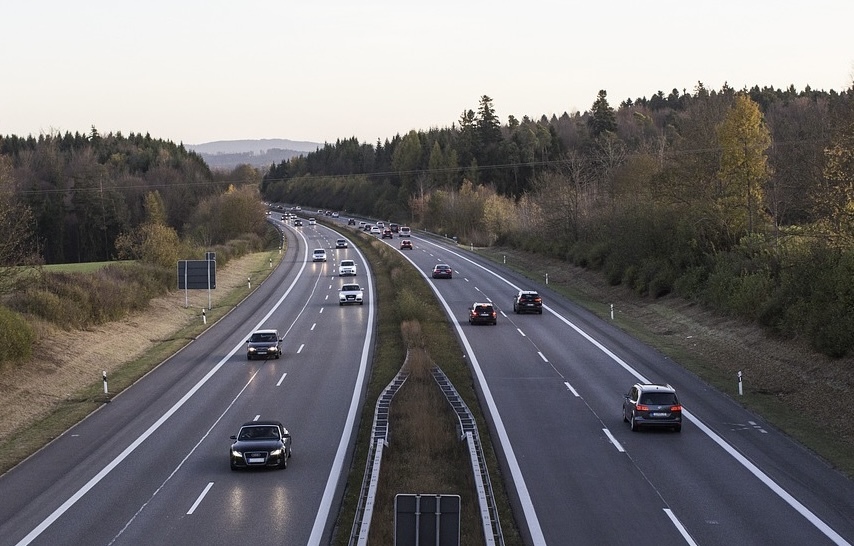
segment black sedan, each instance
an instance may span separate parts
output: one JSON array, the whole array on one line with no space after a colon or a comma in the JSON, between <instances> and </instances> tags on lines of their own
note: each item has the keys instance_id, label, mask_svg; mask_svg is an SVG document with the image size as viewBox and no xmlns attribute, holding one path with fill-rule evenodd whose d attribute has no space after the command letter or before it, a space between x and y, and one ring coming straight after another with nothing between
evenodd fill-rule
<instances>
[{"instance_id":1,"label":"black sedan","mask_svg":"<svg viewBox=\"0 0 854 546\"><path fill-rule=\"evenodd\" d=\"M443 278L452 279L452 271L451 267L447 264L437 264L432 271L432 278Z\"/></svg>"},{"instance_id":2,"label":"black sedan","mask_svg":"<svg viewBox=\"0 0 854 546\"><path fill-rule=\"evenodd\" d=\"M291 437L287 429L279 421L255 421L242 424L238 434L230 437L233 441L230 450L230 465L232 470L237 470L243 468L264 467L287 468L288 460L291 456Z\"/></svg>"}]
</instances>

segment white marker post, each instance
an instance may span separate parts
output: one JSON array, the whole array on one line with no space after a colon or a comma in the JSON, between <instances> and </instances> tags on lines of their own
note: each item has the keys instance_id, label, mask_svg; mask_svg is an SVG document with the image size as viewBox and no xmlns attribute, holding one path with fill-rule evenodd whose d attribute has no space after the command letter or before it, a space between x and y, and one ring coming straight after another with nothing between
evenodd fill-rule
<instances>
[{"instance_id":1,"label":"white marker post","mask_svg":"<svg viewBox=\"0 0 854 546\"><path fill-rule=\"evenodd\" d=\"M549 283L548 277L548 273L546 273L545 276L545 284L548 285Z\"/></svg>"},{"instance_id":2,"label":"white marker post","mask_svg":"<svg viewBox=\"0 0 854 546\"><path fill-rule=\"evenodd\" d=\"M610 316L611 320L614 320L614 303L610 304Z\"/></svg>"},{"instance_id":3,"label":"white marker post","mask_svg":"<svg viewBox=\"0 0 854 546\"><path fill-rule=\"evenodd\" d=\"M203 324L207 325L206 324L206 310L204 309L202 309L202 312Z\"/></svg>"},{"instance_id":4,"label":"white marker post","mask_svg":"<svg viewBox=\"0 0 854 546\"><path fill-rule=\"evenodd\" d=\"M108 403L110 402L108 391L107 374L108 373L104 370L102 373L103 385L105 398L105 402Z\"/></svg>"},{"instance_id":5,"label":"white marker post","mask_svg":"<svg viewBox=\"0 0 854 546\"><path fill-rule=\"evenodd\" d=\"M743 377L742 371L738 371L737 375L738 379L738 392L739 396L743 396L743 390L742 375Z\"/></svg>"},{"instance_id":6,"label":"white marker post","mask_svg":"<svg viewBox=\"0 0 854 546\"><path fill-rule=\"evenodd\" d=\"M247 278L248 288L251 289L251 277L249 277Z\"/></svg>"}]
</instances>

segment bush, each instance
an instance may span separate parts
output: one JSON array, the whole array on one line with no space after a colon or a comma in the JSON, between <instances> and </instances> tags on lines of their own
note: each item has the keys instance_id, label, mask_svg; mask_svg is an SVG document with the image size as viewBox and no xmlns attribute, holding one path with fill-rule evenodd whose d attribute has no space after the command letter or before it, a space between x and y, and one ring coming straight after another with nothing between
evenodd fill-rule
<instances>
[{"instance_id":1,"label":"bush","mask_svg":"<svg viewBox=\"0 0 854 546\"><path fill-rule=\"evenodd\" d=\"M32 346L35 341L36 336L32 328L27 322L23 316L3 306L0 306L0 362L19 360L25 360L31 356Z\"/></svg>"}]
</instances>

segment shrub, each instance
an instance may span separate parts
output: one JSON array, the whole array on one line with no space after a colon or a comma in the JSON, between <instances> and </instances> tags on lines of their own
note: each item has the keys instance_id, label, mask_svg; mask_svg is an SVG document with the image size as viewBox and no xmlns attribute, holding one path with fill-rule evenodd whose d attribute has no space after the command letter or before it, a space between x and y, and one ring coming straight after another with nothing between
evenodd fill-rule
<instances>
[{"instance_id":1,"label":"shrub","mask_svg":"<svg viewBox=\"0 0 854 546\"><path fill-rule=\"evenodd\" d=\"M0 306L0 362L28 359L31 355L32 347L36 337L32 328L27 322L23 316L3 306Z\"/></svg>"}]
</instances>

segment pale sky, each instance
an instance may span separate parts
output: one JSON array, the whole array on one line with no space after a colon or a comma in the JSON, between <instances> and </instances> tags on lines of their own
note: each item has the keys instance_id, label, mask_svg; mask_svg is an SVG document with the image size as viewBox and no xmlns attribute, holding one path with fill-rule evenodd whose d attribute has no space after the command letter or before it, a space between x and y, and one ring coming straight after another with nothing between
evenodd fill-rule
<instances>
[{"instance_id":1,"label":"pale sky","mask_svg":"<svg viewBox=\"0 0 854 546\"><path fill-rule=\"evenodd\" d=\"M477 110L480 97L488 94L500 120L589 110L600 88L606 90L611 105L675 88L692 92L699 80L709 89L761 86L846 90L854 80L854 0L728 0L706 1L566 0L439 0L416 2L405 0L202 1L174 0L0 0L0 135L26 136L69 131L87 133L93 125L101 132L150 133L152 137L190 145L219 140L278 138L323 142L352 137L371 144L409 131L451 126L465 109Z\"/></svg>"}]
</instances>

